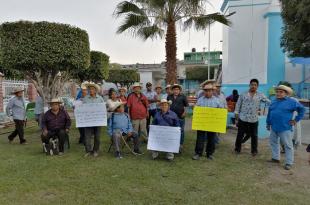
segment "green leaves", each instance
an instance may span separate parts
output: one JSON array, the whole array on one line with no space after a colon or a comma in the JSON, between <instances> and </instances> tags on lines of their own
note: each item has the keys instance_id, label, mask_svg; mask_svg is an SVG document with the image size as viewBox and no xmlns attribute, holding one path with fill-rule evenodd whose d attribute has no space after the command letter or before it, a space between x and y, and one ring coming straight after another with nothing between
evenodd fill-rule
<instances>
[{"instance_id":1,"label":"green leaves","mask_svg":"<svg viewBox=\"0 0 310 205\"><path fill-rule=\"evenodd\" d=\"M76 69L86 67L88 67L90 62L89 45L88 34L83 30L65 24L61 24L45 22L38 22L18 21L20 22L6 23L2 24L0 28L0 34L1 38L0 45L2 55L3 65L5 67L23 71L23 70L27 69L27 71L42 69L51 70L58 70L60 71L70 69Z\"/></svg>"},{"instance_id":2,"label":"green leaves","mask_svg":"<svg viewBox=\"0 0 310 205\"><path fill-rule=\"evenodd\" d=\"M139 82L140 80L140 76L136 69L111 69L109 72L109 77L107 81L109 82L118 83L122 85L123 86L127 86L127 87L135 82Z\"/></svg>"},{"instance_id":3,"label":"green leaves","mask_svg":"<svg viewBox=\"0 0 310 205\"><path fill-rule=\"evenodd\" d=\"M284 21L283 35L282 37L281 44L286 52L288 52L290 56L295 57L310 57L310 5L308 0L282 0L282 17Z\"/></svg>"},{"instance_id":4,"label":"green leaves","mask_svg":"<svg viewBox=\"0 0 310 205\"><path fill-rule=\"evenodd\" d=\"M219 22L225 25L231 25L231 22L223 15L219 13L214 13L212 14L196 16L189 17L184 23L184 30L186 30L194 26L196 30L203 30L207 28L211 24L216 23L214 22Z\"/></svg>"}]
</instances>

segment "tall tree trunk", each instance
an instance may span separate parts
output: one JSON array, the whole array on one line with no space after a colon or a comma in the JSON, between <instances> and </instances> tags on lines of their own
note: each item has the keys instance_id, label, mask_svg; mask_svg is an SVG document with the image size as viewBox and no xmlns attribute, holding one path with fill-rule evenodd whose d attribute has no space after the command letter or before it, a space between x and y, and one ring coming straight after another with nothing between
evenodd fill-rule
<instances>
[{"instance_id":1,"label":"tall tree trunk","mask_svg":"<svg viewBox=\"0 0 310 205\"><path fill-rule=\"evenodd\" d=\"M168 24L167 29L165 46L166 52L166 80L167 84L172 84L177 83L177 73L176 56L177 52L176 39L177 41L176 32L175 21L171 20Z\"/></svg>"}]
</instances>

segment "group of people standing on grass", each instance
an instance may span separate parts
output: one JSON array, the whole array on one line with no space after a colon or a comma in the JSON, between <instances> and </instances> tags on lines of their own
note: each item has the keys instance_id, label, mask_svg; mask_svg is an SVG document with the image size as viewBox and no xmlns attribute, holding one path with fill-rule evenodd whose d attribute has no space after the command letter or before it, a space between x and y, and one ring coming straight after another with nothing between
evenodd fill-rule
<instances>
[{"instance_id":1,"label":"group of people standing on grass","mask_svg":"<svg viewBox=\"0 0 310 205\"><path fill-rule=\"evenodd\" d=\"M201 89L197 94L197 102L195 106L227 109L231 109L229 103L233 103L235 115L235 122L238 128L238 132L235 143L235 153L240 154L244 142L249 138L251 139L251 152L254 157L258 154L258 120L261 113L261 102L270 104L266 124L270 133L270 143L272 155L270 163L280 163L280 142L284 146L286 159L285 169L290 170L294 162L294 148L292 140L292 129L303 117L305 109L296 99L292 98L293 89L286 85L279 85L275 87L276 99L271 102L266 96L258 91L259 83L258 79L251 79L248 91L239 95L236 89L227 99L221 91L221 85L211 81L206 81L201 84ZM109 89L109 98L106 102L108 119L108 134L111 138L115 152L115 158L122 158L121 140L127 141L132 139L134 145L133 153L137 155L142 154L139 143L148 141L149 125L181 127L180 152L184 150L184 142L185 136L184 132L186 109L189 105L187 98L182 92L182 86L178 84L166 85L164 93L161 85L155 86L154 91L152 83L146 83L146 91L142 93L142 87L140 83L134 83L131 87L132 92L128 93L126 88L122 87L118 90ZM63 154L65 141L71 126L71 120L66 110L62 107L60 99L53 99L49 102L50 108L40 119L40 126L42 130L42 142L46 152L52 149L49 139L57 139L59 144L59 154ZM11 99L7 107L7 116L13 116L16 128L14 132L7 137L11 143L18 134L22 145L27 143L24 137L25 105L23 98L23 89L17 89L13 92L16 96ZM79 142L85 146L85 157L92 156L97 158L100 148L101 127L79 128L80 135ZM217 133L198 130L193 159L198 161L205 151L207 159L213 160ZM104 103L103 97L99 95L101 87L92 82L83 82L81 86L81 91L74 104L75 107L86 103ZM166 159L174 160L174 153L166 153ZM154 150L151 155L154 160L158 158L159 152Z\"/></svg>"}]
</instances>

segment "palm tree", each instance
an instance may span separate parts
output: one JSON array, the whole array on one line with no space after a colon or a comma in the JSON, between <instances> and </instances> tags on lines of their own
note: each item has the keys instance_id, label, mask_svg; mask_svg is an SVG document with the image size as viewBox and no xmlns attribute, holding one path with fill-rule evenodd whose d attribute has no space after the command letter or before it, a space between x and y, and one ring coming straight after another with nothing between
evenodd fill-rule
<instances>
[{"instance_id":1,"label":"palm tree","mask_svg":"<svg viewBox=\"0 0 310 205\"><path fill-rule=\"evenodd\" d=\"M166 79L167 83L172 84L177 82L176 61L177 47L176 42L177 40L176 25L180 25L185 30L189 29L193 26L198 30L203 30L210 26L213 22L219 22L226 25L230 25L230 21L223 15L218 13L206 14L206 4L210 3L206 0L132 0L130 1L124 1L118 4L114 13L115 17L124 17L124 20L119 27L117 31L118 34L122 33L126 31L131 33L133 36L142 38L143 40L152 39L159 37L162 38L165 36L166 64Z\"/></svg>"}]
</instances>

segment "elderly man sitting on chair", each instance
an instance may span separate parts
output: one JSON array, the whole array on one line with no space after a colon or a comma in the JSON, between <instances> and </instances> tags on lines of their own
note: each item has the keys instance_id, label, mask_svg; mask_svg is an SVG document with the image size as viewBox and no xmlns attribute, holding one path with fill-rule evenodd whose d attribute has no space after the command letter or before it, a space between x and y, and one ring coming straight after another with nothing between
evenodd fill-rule
<instances>
[{"instance_id":1,"label":"elderly man sitting on chair","mask_svg":"<svg viewBox=\"0 0 310 205\"><path fill-rule=\"evenodd\" d=\"M122 157L121 152L121 140L123 139L126 144L127 139L131 138L132 136L134 144L134 149L133 153L137 155L142 153L139 150L139 139L138 134L133 131L133 129L131 121L127 113L124 112L124 104L121 102L115 102L112 108L110 108L113 112L111 116L108 121L108 132L111 137L112 137L115 150L115 157L119 159L123 158Z\"/></svg>"},{"instance_id":2,"label":"elderly man sitting on chair","mask_svg":"<svg viewBox=\"0 0 310 205\"><path fill-rule=\"evenodd\" d=\"M61 99L53 99L49 102L51 109L49 110L44 114L42 122L43 132L41 137L43 145L44 150L46 153L51 155L56 154L62 155L64 152L64 147L66 135L68 134L70 126L71 126L71 120L68 114L64 109L60 107L61 103ZM55 141L59 140L57 141L59 141L59 153L58 153L56 145ZM53 139L52 148L50 144L50 139Z\"/></svg>"},{"instance_id":3,"label":"elderly man sitting on chair","mask_svg":"<svg viewBox=\"0 0 310 205\"><path fill-rule=\"evenodd\" d=\"M180 123L177 114L172 111L169 108L170 103L171 105L171 101L167 101L166 99L162 99L160 102L160 111L159 111L156 113L152 124L155 125L161 126L165 126L180 127ZM167 153L166 155L166 159L170 161L172 161L174 158L174 154L172 153ZM159 152L155 151L152 151L152 157L154 160L159 157Z\"/></svg>"}]
</instances>

